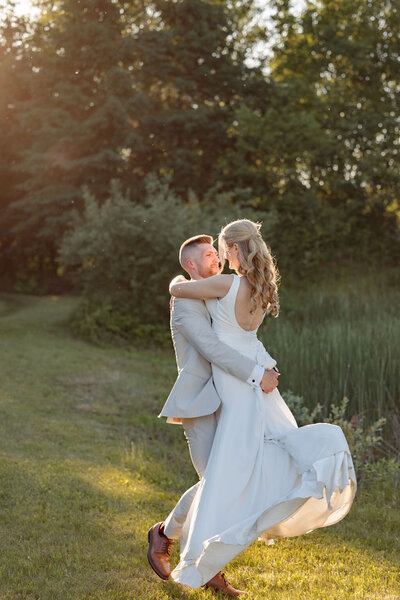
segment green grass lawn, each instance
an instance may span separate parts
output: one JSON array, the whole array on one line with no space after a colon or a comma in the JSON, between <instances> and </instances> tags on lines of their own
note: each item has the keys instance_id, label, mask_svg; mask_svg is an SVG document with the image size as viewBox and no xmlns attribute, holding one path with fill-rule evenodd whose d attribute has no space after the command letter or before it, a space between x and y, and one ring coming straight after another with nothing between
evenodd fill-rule
<instances>
[{"instance_id":1,"label":"green grass lawn","mask_svg":"<svg viewBox=\"0 0 400 600\"><path fill-rule=\"evenodd\" d=\"M146 350L92 346L71 337L64 323L75 304L75 299L35 298L3 295L0 299L1 394L0 411L0 537L1 543L0 600L67 600L71 599L116 600L201 599L217 597L210 591L192 590L158 579L147 564L147 530L154 522L164 519L182 492L196 480L180 427L167 425L156 417L175 378L175 362L172 350ZM400 517L397 497L370 487L359 492L350 514L338 525L295 539L278 541L269 547L257 542L226 567L226 573L234 584L249 591L247 598L279 600L400 599ZM172 560L178 561L176 548Z\"/></svg>"}]
</instances>

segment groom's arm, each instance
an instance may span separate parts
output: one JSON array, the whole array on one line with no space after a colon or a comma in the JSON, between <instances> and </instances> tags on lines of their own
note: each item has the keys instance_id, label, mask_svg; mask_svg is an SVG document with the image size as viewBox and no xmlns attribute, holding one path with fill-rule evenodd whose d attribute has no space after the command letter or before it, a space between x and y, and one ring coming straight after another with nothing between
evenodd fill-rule
<instances>
[{"instance_id":1,"label":"groom's arm","mask_svg":"<svg viewBox=\"0 0 400 600\"><path fill-rule=\"evenodd\" d=\"M265 373L264 368L251 359L220 340L212 328L204 307L200 301L180 298L175 298L172 306L174 324L191 345L207 360L232 375L237 377L253 386L258 387Z\"/></svg>"}]
</instances>

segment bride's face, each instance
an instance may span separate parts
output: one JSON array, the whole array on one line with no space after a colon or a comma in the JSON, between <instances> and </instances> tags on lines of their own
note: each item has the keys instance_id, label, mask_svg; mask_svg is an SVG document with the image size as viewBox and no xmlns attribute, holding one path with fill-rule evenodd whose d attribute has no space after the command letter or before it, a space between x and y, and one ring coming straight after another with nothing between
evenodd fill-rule
<instances>
[{"instance_id":1,"label":"bride's face","mask_svg":"<svg viewBox=\"0 0 400 600\"><path fill-rule=\"evenodd\" d=\"M234 243L232 246L225 246L224 249L224 256L226 260L227 260L229 264L229 268L233 270L238 270L240 265L239 258L239 254L238 245Z\"/></svg>"}]
</instances>

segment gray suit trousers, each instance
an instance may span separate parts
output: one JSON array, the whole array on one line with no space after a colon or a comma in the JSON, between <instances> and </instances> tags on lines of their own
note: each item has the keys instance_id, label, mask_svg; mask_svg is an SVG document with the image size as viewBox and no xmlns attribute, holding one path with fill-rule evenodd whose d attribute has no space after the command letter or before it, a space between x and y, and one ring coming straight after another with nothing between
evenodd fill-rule
<instances>
[{"instance_id":1,"label":"gray suit trousers","mask_svg":"<svg viewBox=\"0 0 400 600\"><path fill-rule=\"evenodd\" d=\"M182 419L182 424L188 444L191 459L200 479L203 475L206 468L214 438L217 424L217 416L219 411L213 414L194 418L186 418ZM182 527L185 521L191 505L196 493L199 483L199 481L183 494L175 507L165 521L164 530L165 535L171 539L179 539Z\"/></svg>"}]
</instances>

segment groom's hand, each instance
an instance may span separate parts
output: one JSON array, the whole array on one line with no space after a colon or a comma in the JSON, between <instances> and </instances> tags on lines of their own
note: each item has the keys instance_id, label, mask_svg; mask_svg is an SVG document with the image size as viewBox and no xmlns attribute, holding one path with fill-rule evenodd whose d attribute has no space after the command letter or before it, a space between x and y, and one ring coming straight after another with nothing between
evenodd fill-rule
<instances>
[{"instance_id":1,"label":"groom's hand","mask_svg":"<svg viewBox=\"0 0 400 600\"><path fill-rule=\"evenodd\" d=\"M177 276L170 282L169 287L177 283L185 282L189 280L187 279L186 279L182 274Z\"/></svg>"},{"instance_id":2,"label":"groom's hand","mask_svg":"<svg viewBox=\"0 0 400 600\"><path fill-rule=\"evenodd\" d=\"M278 385L278 378L279 374L274 370L270 369L264 371L264 375L260 383L260 386L263 392L267 394L273 391Z\"/></svg>"},{"instance_id":3,"label":"groom's hand","mask_svg":"<svg viewBox=\"0 0 400 600\"><path fill-rule=\"evenodd\" d=\"M183 275L178 275L170 282L169 286L174 285L172 284L188 281ZM170 301L170 310L172 310L173 306L173 300L174 300L173 296L171 296Z\"/></svg>"}]
</instances>

